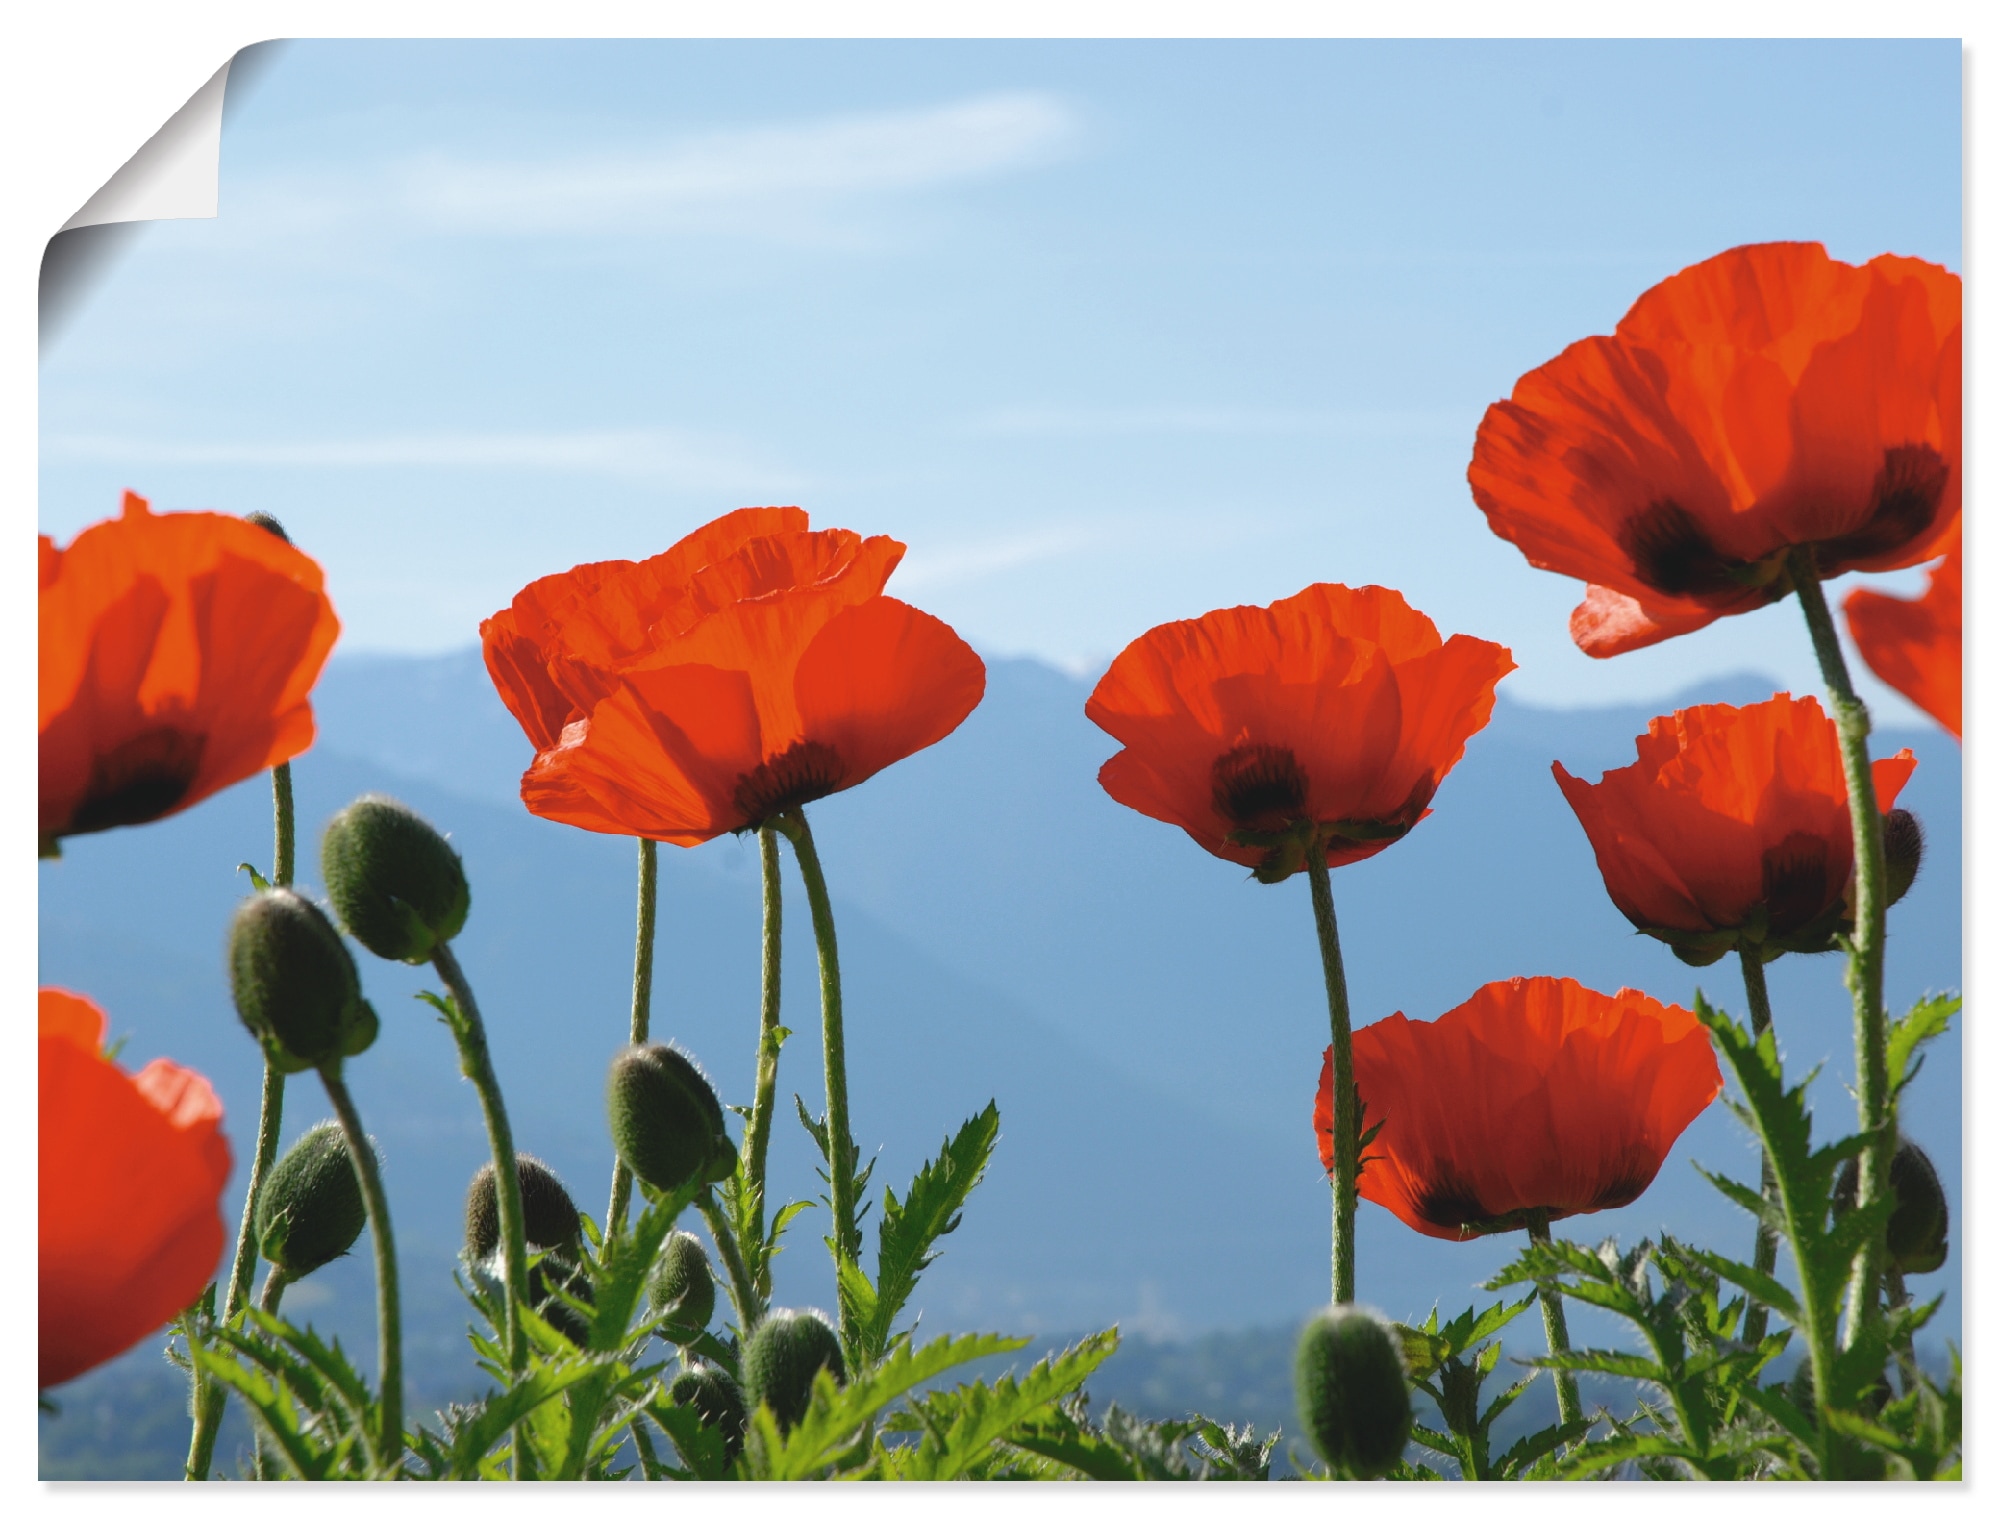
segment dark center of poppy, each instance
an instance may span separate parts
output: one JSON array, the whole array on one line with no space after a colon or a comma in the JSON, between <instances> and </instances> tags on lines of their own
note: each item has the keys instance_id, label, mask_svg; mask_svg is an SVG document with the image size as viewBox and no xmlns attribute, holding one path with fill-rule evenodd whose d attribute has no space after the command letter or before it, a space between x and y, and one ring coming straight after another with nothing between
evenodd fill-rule
<instances>
[{"instance_id":1,"label":"dark center of poppy","mask_svg":"<svg viewBox=\"0 0 2000 1519\"><path fill-rule=\"evenodd\" d=\"M801 740L738 778L732 800L744 826L756 826L775 816L831 794L844 785L848 766L831 746L812 740Z\"/></svg>"},{"instance_id":2,"label":"dark center of poppy","mask_svg":"<svg viewBox=\"0 0 2000 1519\"><path fill-rule=\"evenodd\" d=\"M1211 774L1213 804L1217 812L1241 828L1274 831L1304 814L1308 781L1291 750L1278 746L1248 743L1237 746L1214 762Z\"/></svg>"},{"instance_id":3,"label":"dark center of poppy","mask_svg":"<svg viewBox=\"0 0 2000 1519\"><path fill-rule=\"evenodd\" d=\"M1648 1188L1658 1172L1658 1159L1644 1145L1630 1148L1615 1164L1607 1165L1605 1178L1588 1204L1576 1211L1585 1211L1621 1208L1637 1200Z\"/></svg>"},{"instance_id":4,"label":"dark center of poppy","mask_svg":"<svg viewBox=\"0 0 2000 1519\"><path fill-rule=\"evenodd\" d=\"M1805 927L1825 911L1844 882L1836 884L1831 879L1828 842L1820 836L1795 831L1765 852L1762 859L1762 900L1768 915L1768 936L1781 939Z\"/></svg>"},{"instance_id":5,"label":"dark center of poppy","mask_svg":"<svg viewBox=\"0 0 2000 1519\"><path fill-rule=\"evenodd\" d=\"M1426 1222L1436 1227L1460 1230L1477 1229L1495 1220L1497 1216L1482 1203L1474 1186L1449 1166L1439 1164L1412 1195L1412 1210Z\"/></svg>"},{"instance_id":6,"label":"dark center of poppy","mask_svg":"<svg viewBox=\"0 0 2000 1519\"><path fill-rule=\"evenodd\" d=\"M1822 542L1817 549L1822 576L1827 578L1853 563L1896 550L1926 532L1933 524L1950 475L1950 465L1931 446L1918 444L1885 449L1883 465L1876 478L1866 516L1853 532Z\"/></svg>"},{"instance_id":7,"label":"dark center of poppy","mask_svg":"<svg viewBox=\"0 0 2000 1519\"><path fill-rule=\"evenodd\" d=\"M171 811L186 795L199 769L207 735L162 727L148 730L93 758L88 787L65 832L83 834L153 821Z\"/></svg>"},{"instance_id":8,"label":"dark center of poppy","mask_svg":"<svg viewBox=\"0 0 2000 1519\"><path fill-rule=\"evenodd\" d=\"M1742 567L1722 554L1695 517L1674 501L1662 498L1626 519L1617 529L1616 539L1631 561L1636 575L1643 583L1667 595L1693 597L1740 591Z\"/></svg>"}]
</instances>

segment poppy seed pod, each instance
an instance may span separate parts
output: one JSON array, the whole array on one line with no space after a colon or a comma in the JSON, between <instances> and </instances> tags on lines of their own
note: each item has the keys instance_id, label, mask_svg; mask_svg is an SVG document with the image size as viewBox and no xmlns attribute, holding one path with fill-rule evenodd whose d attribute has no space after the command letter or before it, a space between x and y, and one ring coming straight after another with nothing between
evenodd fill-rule
<instances>
[{"instance_id":1,"label":"poppy seed pod","mask_svg":"<svg viewBox=\"0 0 2000 1519\"><path fill-rule=\"evenodd\" d=\"M1940 1269L1948 1257L1949 1205L1933 1164L1921 1148L1905 1137L1900 1137L1889 1171L1889 1187L1896 1201L1887 1226L1887 1250L1890 1263L1903 1275L1925 1274ZM1858 1191L1858 1166L1852 1158L1844 1163L1836 1179L1833 1201L1837 1214L1853 1208Z\"/></svg>"},{"instance_id":2,"label":"poppy seed pod","mask_svg":"<svg viewBox=\"0 0 2000 1519\"><path fill-rule=\"evenodd\" d=\"M288 543L292 542L280 521L270 514L262 511L254 511L244 515L244 520L263 529L274 536Z\"/></svg>"},{"instance_id":3,"label":"poppy seed pod","mask_svg":"<svg viewBox=\"0 0 2000 1519\"><path fill-rule=\"evenodd\" d=\"M1330 1465L1365 1480L1380 1478L1396 1467L1410 1434L1412 1413L1404 1366L1392 1330L1371 1311L1339 1304L1320 1312L1305 1326L1296 1351L1296 1387L1300 1416L1318 1453Z\"/></svg>"},{"instance_id":4,"label":"poppy seed pod","mask_svg":"<svg viewBox=\"0 0 2000 1519\"><path fill-rule=\"evenodd\" d=\"M427 963L438 945L457 936L469 912L470 895L461 860L441 833L411 809L387 797L369 794L352 803L328 823L321 842L322 875L335 910L346 930L379 957L415 964Z\"/></svg>"},{"instance_id":5,"label":"poppy seed pod","mask_svg":"<svg viewBox=\"0 0 2000 1519\"><path fill-rule=\"evenodd\" d=\"M639 1179L659 1191L671 1191L692 1181L719 1182L732 1172L736 1158L725 1129L721 1104L703 1074L683 1052L665 1044L626 1047L612 1062L608 1086L609 1117L616 1153Z\"/></svg>"},{"instance_id":6,"label":"poppy seed pod","mask_svg":"<svg viewBox=\"0 0 2000 1519\"><path fill-rule=\"evenodd\" d=\"M706 1251L697 1237L681 1230L670 1233L647 1280L648 1301L653 1312L666 1315L654 1332L672 1343L683 1344L693 1340L710 1323L716 1300L714 1276Z\"/></svg>"},{"instance_id":7,"label":"poppy seed pod","mask_svg":"<svg viewBox=\"0 0 2000 1519\"><path fill-rule=\"evenodd\" d=\"M534 1156L516 1152L516 1166L522 1197L525 1241L530 1249L555 1250L575 1254L581 1219L571 1197L553 1172ZM500 1234L495 1166L490 1160L476 1173L469 1186L465 1203L466 1249L475 1258L489 1255L499 1246Z\"/></svg>"},{"instance_id":8,"label":"poppy seed pod","mask_svg":"<svg viewBox=\"0 0 2000 1519\"><path fill-rule=\"evenodd\" d=\"M1896 808L1885 814L1882 819L1888 902L1892 905L1908 893L1920 870L1924 849L1924 833L1919 820L1908 809Z\"/></svg>"},{"instance_id":9,"label":"poppy seed pod","mask_svg":"<svg viewBox=\"0 0 2000 1519\"><path fill-rule=\"evenodd\" d=\"M377 1018L362 997L355 963L337 931L317 906L288 888L274 888L244 899L233 918L227 945L232 995L238 1014L278 1070L289 1073L309 1069L341 1056L359 1054L374 1040Z\"/></svg>"},{"instance_id":10,"label":"poppy seed pod","mask_svg":"<svg viewBox=\"0 0 2000 1519\"><path fill-rule=\"evenodd\" d=\"M260 1254L292 1279L300 1279L350 1251L365 1225L367 1208L342 1129L331 1119L306 1131L275 1164L257 1197L254 1226Z\"/></svg>"},{"instance_id":11,"label":"poppy seed pod","mask_svg":"<svg viewBox=\"0 0 2000 1519\"><path fill-rule=\"evenodd\" d=\"M775 1309L759 1324L742 1351L744 1390L750 1402L769 1407L781 1431L787 1431L803 1417L810 1404L813 1381L822 1367L830 1372L836 1383L845 1385L846 1371L837 1333L827 1319L815 1310Z\"/></svg>"},{"instance_id":12,"label":"poppy seed pod","mask_svg":"<svg viewBox=\"0 0 2000 1519\"><path fill-rule=\"evenodd\" d=\"M682 1372L669 1383L667 1390L670 1400L678 1406L695 1408L703 1427L716 1430L724 1439L726 1459L733 1461L741 1449L747 1421L747 1411L743 1390L724 1372L713 1366L701 1365Z\"/></svg>"}]
</instances>

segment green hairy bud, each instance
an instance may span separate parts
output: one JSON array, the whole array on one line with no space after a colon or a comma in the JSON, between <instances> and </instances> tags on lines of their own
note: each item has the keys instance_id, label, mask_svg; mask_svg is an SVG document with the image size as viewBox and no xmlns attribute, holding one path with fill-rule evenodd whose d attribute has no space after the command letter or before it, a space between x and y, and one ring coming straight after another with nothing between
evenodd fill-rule
<instances>
[{"instance_id":1,"label":"green hairy bud","mask_svg":"<svg viewBox=\"0 0 2000 1519\"><path fill-rule=\"evenodd\" d=\"M276 1069L290 1074L365 1050L376 1036L377 1019L361 995L354 960L332 924L315 904L287 888L273 888L244 899L232 920L227 949L233 1001L240 1017Z\"/></svg>"},{"instance_id":2,"label":"green hairy bud","mask_svg":"<svg viewBox=\"0 0 2000 1519\"><path fill-rule=\"evenodd\" d=\"M716 1302L715 1280L707 1254L698 1237L681 1230L670 1233L647 1280L647 1294L651 1311L666 1315L655 1331L671 1343L686 1344L708 1327Z\"/></svg>"},{"instance_id":3,"label":"green hairy bud","mask_svg":"<svg viewBox=\"0 0 2000 1519\"><path fill-rule=\"evenodd\" d=\"M611 1063L607 1098L612 1136L617 1154L639 1179L658 1191L671 1191L692 1181L715 1183L725 1179L734 1171L735 1151L725 1131L722 1106L704 1075L684 1053L666 1044L627 1047Z\"/></svg>"},{"instance_id":4,"label":"green hairy bud","mask_svg":"<svg viewBox=\"0 0 2000 1519\"><path fill-rule=\"evenodd\" d=\"M1323 1310L1307 1323L1298 1343L1295 1367L1299 1413L1315 1448L1328 1465L1364 1480L1381 1477L1398 1466L1412 1426L1412 1411L1404 1367L1393 1331L1378 1317L1366 1309L1342 1305Z\"/></svg>"},{"instance_id":5,"label":"green hairy bud","mask_svg":"<svg viewBox=\"0 0 2000 1519\"><path fill-rule=\"evenodd\" d=\"M1887 1228L1887 1251L1890 1264L1903 1275L1925 1274L1939 1270L1948 1258L1949 1206L1942 1184L1928 1155L1911 1140L1900 1136L1889 1172L1889 1189L1895 1200ZM1858 1164L1849 1158L1835 1179L1834 1206L1842 1214L1853 1207L1858 1193Z\"/></svg>"},{"instance_id":6,"label":"green hairy bud","mask_svg":"<svg viewBox=\"0 0 2000 1519\"><path fill-rule=\"evenodd\" d=\"M516 1153L516 1167L522 1194L525 1242L531 1250L553 1250L575 1256L581 1227L579 1213L562 1183L549 1168L532 1155ZM465 1206L466 1250L474 1257L486 1257L499 1247L500 1233L495 1166L490 1160L476 1173L468 1189Z\"/></svg>"},{"instance_id":7,"label":"green hairy bud","mask_svg":"<svg viewBox=\"0 0 2000 1519\"><path fill-rule=\"evenodd\" d=\"M747 1419L747 1410L743 1390L725 1373L714 1366L702 1365L682 1372L669 1383L667 1390L670 1400L678 1406L695 1408L702 1425L721 1434L725 1443L726 1459L733 1461L742 1448Z\"/></svg>"},{"instance_id":8,"label":"green hairy bud","mask_svg":"<svg viewBox=\"0 0 2000 1519\"><path fill-rule=\"evenodd\" d=\"M827 1319L818 1312L775 1309L760 1323L741 1352L745 1392L750 1402L769 1407L781 1431L788 1431L803 1417L810 1404L813 1381L821 1368L829 1371L836 1383L845 1384L846 1371L837 1334Z\"/></svg>"},{"instance_id":9,"label":"green hairy bud","mask_svg":"<svg viewBox=\"0 0 2000 1519\"><path fill-rule=\"evenodd\" d=\"M329 822L321 842L321 866L329 897L345 929L377 956L417 965L429 961L438 946L458 935L469 913L470 893L460 858L441 834L411 809L385 796L369 795L349 805Z\"/></svg>"},{"instance_id":10,"label":"green hairy bud","mask_svg":"<svg viewBox=\"0 0 2000 1519\"><path fill-rule=\"evenodd\" d=\"M343 1133L336 1122L328 1120L305 1132L276 1163L266 1179L256 1202L254 1229L261 1255L295 1281L349 1252L367 1222L363 1195Z\"/></svg>"}]
</instances>

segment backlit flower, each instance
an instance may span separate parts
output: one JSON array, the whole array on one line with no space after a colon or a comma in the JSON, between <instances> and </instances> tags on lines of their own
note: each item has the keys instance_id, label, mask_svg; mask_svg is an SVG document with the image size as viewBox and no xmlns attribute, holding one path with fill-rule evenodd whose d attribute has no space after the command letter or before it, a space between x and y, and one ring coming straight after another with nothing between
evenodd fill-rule
<instances>
[{"instance_id":1,"label":"backlit flower","mask_svg":"<svg viewBox=\"0 0 2000 1519\"><path fill-rule=\"evenodd\" d=\"M1956 543L1945 559L1931 571L1926 592L1913 602L1862 589L1851 592L1844 603L1850 634L1873 673L1937 720L1955 736L1962 736L1962 547Z\"/></svg>"},{"instance_id":2,"label":"backlit flower","mask_svg":"<svg viewBox=\"0 0 2000 1519\"><path fill-rule=\"evenodd\" d=\"M809 531L806 512L787 507L746 509L718 519L651 560L592 563L535 582L480 627L487 665L498 691L539 752L522 781L523 802L537 815L598 832L637 835L690 846L852 786L953 731L984 695L984 663L945 623L881 592L905 548L897 541L839 530Z\"/></svg>"},{"instance_id":3,"label":"backlit flower","mask_svg":"<svg viewBox=\"0 0 2000 1519\"><path fill-rule=\"evenodd\" d=\"M1571 615L1571 635L1585 652L1600 657L1635 649L1769 603L1792 589L1785 557L1794 546L1812 545L1822 580L1849 570L1887 571L1935 557L1956 525L1961 501L1961 279L1921 260L1884 255L1858 267L1832 260L1817 243L1741 246L1682 271L1642 295L1610 337L1586 338L1517 382L1511 399L1490 406L1480 427L1468 479L1490 526L1536 565L1588 582L1586 599Z\"/></svg>"},{"instance_id":4,"label":"backlit flower","mask_svg":"<svg viewBox=\"0 0 2000 1519\"><path fill-rule=\"evenodd\" d=\"M1468 1001L1432 1022L1411 1021L1399 1012L1353 1033L1354 1077L1367 1127L1381 1126L1364 1155L1359 1193L1423 1234L1452 1241L1630 1204L1650 1186L1674 1141L1719 1093L1723 1081L1707 1035L1690 1012L1629 989L1605 996L1567 978L1519 977L1482 986ZM1322 1163L1332 1163L1331 1051L1322 1070L1314 1117Z\"/></svg>"},{"instance_id":5,"label":"backlit flower","mask_svg":"<svg viewBox=\"0 0 2000 1519\"><path fill-rule=\"evenodd\" d=\"M1823 950L1851 910L1845 900L1853 870L1852 833L1836 727L1814 698L1783 695L1742 708L1721 704L1699 706L1655 719L1636 741L1637 760L1590 785L1554 763L1553 774L1589 837L1611 899L1636 927L1672 945L1690 963L1707 964L1743 941L1764 946L1767 960L1779 950ZM1878 807L1887 814L1917 763L1910 749L1872 763Z\"/></svg>"},{"instance_id":6,"label":"backlit flower","mask_svg":"<svg viewBox=\"0 0 2000 1519\"><path fill-rule=\"evenodd\" d=\"M1346 865L1378 853L1424 818L1438 785L1491 714L1496 682L1515 667L1506 648L1462 634L1443 641L1432 622L1391 589L1318 584L1267 607L1235 607L1153 628L1119 653L1084 708L1091 720L1126 746L1100 768L1099 781L1114 799L1151 817L1178 825L1213 855L1255 868L1259 880L1278 882L1302 868L1312 847L1323 849L1328 866Z\"/></svg>"},{"instance_id":7,"label":"backlit flower","mask_svg":"<svg viewBox=\"0 0 2000 1519\"><path fill-rule=\"evenodd\" d=\"M218 1201L231 1167L230 1145L220 1131L222 1106L204 1077L165 1060L154 1060L134 1077L106 1058L102 1048L107 1019L93 1003L72 993L43 987L39 995L39 1387L62 1384L125 1350L196 1302L220 1260L225 1235Z\"/></svg>"},{"instance_id":8,"label":"backlit flower","mask_svg":"<svg viewBox=\"0 0 2000 1519\"><path fill-rule=\"evenodd\" d=\"M339 630L316 563L282 538L248 521L216 513L151 514L143 497L127 492L122 516L86 528L65 550L40 537L39 656L40 835L43 841L159 819L302 752L315 736L308 696Z\"/></svg>"}]
</instances>

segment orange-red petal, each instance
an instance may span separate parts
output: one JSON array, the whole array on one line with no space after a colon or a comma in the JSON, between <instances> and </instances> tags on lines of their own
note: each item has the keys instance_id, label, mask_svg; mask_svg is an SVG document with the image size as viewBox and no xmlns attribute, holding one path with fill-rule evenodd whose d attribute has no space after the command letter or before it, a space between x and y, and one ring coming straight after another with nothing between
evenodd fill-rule
<instances>
[{"instance_id":1,"label":"orange-red petal","mask_svg":"<svg viewBox=\"0 0 2000 1519\"><path fill-rule=\"evenodd\" d=\"M1956 546L1931 572L1925 593L1911 601L1859 588L1849 594L1844 603L1849 630L1862 657L1877 676L1939 722L1956 737L1962 737L1963 702L1962 605L1962 550Z\"/></svg>"}]
</instances>

